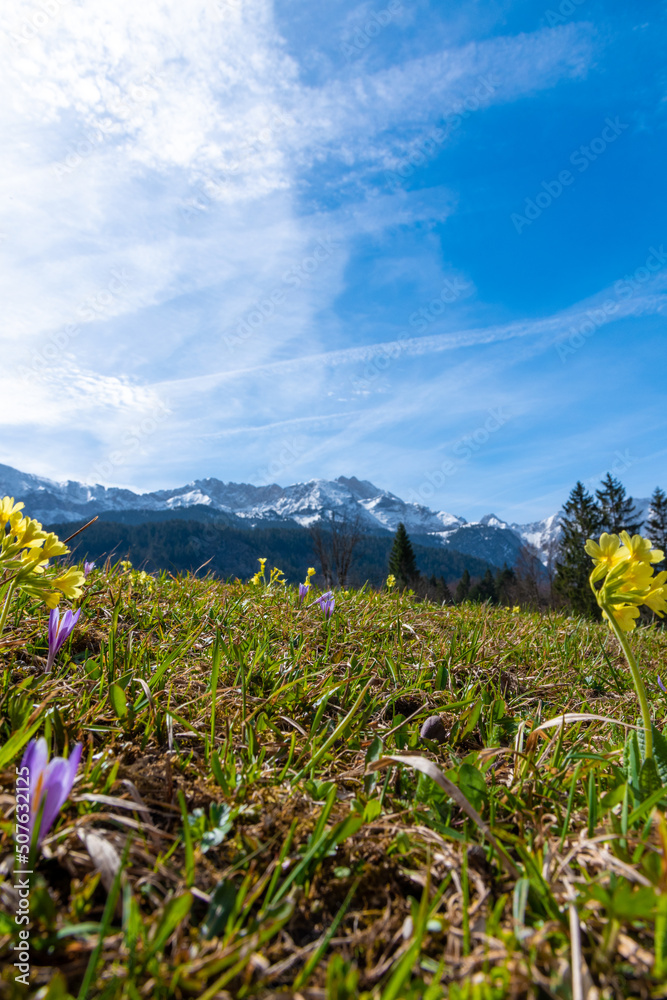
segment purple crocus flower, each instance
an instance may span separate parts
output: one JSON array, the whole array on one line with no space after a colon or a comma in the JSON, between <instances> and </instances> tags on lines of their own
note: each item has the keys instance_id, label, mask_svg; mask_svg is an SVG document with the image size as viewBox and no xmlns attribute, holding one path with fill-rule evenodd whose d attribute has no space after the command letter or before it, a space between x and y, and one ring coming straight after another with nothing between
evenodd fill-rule
<instances>
[{"instance_id":1,"label":"purple crocus flower","mask_svg":"<svg viewBox=\"0 0 667 1000\"><path fill-rule=\"evenodd\" d=\"M310 588L310 583L300 583L298 587L298 593L300 601L304 600L308 593Z\"/></svg>"},{"instance_id":2,"label":"purple crocus flower","mask_svg":"<svg viewBox=\"0 0 667 1000\"><path fill-rule=\"evenodd\" d=\"M49 651L47 660L46 671L50 671L57 655L63 645L72 632L78 620L80 613L80 609L73 613L71 610L66 610L61 621L58 609L54 608L51 612L49 618L49 628L48 633L49 647Z\"/></svg>"},{"instance_id":3,"label":"purple crocus flower","mask_svg":"<svg viewBox=\"0 0 667 1000\"><path fill-rule=\"evenodd\" d=\"M667 689L663 683L661 679L660 675L657 676L657 681L660 688L664 693L667 693Z\"/></svg>"},{"instance_id":4,"label":"purple crocus flower","mask_svg":"<svg viewBox=\"0 0 667 1000\"><path fill-rule=\"evenodd\" d=\"M319 604L326 618L330 618L333 613L335 605L335 598L332 591L328 591L316 599L315 603Z\"/></svg>"},{"instance_id":5,"label":"purple crocus flower","mask_svg":"<svg viewBox=\"0 0 667 1000\"><path fill-rule=\"evenodd\" d=\"M84 577L87 577L91 571L95 568L95 561L84 561Z\"/></svg>"},{"instance_id":6,"label":"purple crocus flower","mask_svg":"<svg viewBox=\"0 0 667 1000\"><path fill-rule=\"evenodd\" d=\"M73 748L68 759L57 757L48 762L48 746L44 737L31 740L26 749L21 764L22 769L27 768L29 775L29 833L31 841L35 822L42 800L44 804L40 828L37 843L39 844L47 834L71 791L82 754L83 744L77 743Z\"/></svg>"}]
</instances>

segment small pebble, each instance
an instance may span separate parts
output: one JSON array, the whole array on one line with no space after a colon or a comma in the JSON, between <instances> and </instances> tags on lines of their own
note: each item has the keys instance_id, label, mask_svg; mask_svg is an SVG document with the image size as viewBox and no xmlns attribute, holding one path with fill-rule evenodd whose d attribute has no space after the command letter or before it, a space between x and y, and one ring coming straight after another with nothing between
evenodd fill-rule
<instances>
[{"instance_id":1,"label":"small pebble","mask_svg":"<svg viewBox=\"0 0 667 1000\"><path fill-rule=\"evenodd\" d=\"M420 731L420 737L423 739L429 739L439 743L445 742L448 736L447 731L440 715L435 715L428 718L423 724Z\"/></svg>"}]
</instances>

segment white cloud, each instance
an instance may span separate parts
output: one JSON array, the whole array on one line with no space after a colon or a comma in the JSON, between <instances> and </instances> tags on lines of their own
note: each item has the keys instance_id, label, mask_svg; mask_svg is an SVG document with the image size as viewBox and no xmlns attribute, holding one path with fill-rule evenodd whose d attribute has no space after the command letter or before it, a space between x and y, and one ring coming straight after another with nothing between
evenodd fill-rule
<instances>
[{"instance_id":1,"label":"white cloud","mask_svg":"<svg viewBox=\"0 0 667 1000\"><path fill-rule=\"evenodd\" d=\"M68 429L80 444L80 457L68 456L72 474L82 476L128 427L161 404L174 408L168 424L184 460L210 461L210 440L255 416L274 425L297 419L296 407L325 422L350 387L331 375L336 369L383 355L385 344L326 350L338 329L332 306L346 290L346 269L355 240L379 237L386 228L445 221L455 209L456 196L448 191L396 194L303 216L298 199L305 172L333 160L347 165L332 186L401 160L421 134L472 94L481 76L493 80L487 103L503 103L584 73L591 53L586 29L574 28L480 42L422 57L369 75L361 64L316 88L305 85L278 35L270 0L166 2L75 3L47 0L42 7L13 7L0 58L0 82L7 97L0 110L0 127L10 140L0 180L4 214L0 250L5 327L0 339L6 359L6 383L23 368L39 368L37 399L23 393L23 382L13 382L3 399L6 423L44 429L43 454L53 448L49 429ZM402 350L408 358L535 332L517 325L412 339ZM174 462L155 436L142 443L142 463L128 456L131 473L141 480L147 454L153 463ZM280 308L244 339L237 331L280 292ZM338 244L310 271L320 241ZM6 457L21 466L21 447ZM299 283L284 277L303 269Z\"/></svg>"}]
</instances>

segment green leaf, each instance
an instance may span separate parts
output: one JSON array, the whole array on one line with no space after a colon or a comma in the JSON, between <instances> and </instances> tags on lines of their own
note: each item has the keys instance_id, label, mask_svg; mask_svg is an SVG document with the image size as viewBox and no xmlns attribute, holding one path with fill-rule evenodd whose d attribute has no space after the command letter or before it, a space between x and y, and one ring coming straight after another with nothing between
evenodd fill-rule
<instances>
[{"instance_id":1,"label":"green leaf","mask_svg":"<svg viewBox=\"0 0 667 1000\"><path fill-rule=\"evenodd\" d=\"M667 787L667 740L663 734L653 725L651 727L653 743L653 756L662 785ZM644 760L645 752L645 732L641 727L636 734L637 743L640 755L640 759Z\"/></svg>"},{"instance_id":2,"label":"green leaf","mask_svg":"<svg viewBox=\"0 0 667 1000\"><path fill-rule=\"evenodd\" d=\"M624 752L624 769L629 782L634 788L638 788L641 756L639 746L638 733L632 732L626 741Z\"/></svg>"},{"instance_id":3,"label":"green leaf","mask_svg":"<svg viewBox=\"0 0 667 1000\"><path fill-rule=\"evenodd\" d=\"M66 981L60 972L56 971L49 979L49 983L47 991L43 995L45 1000L73 1000L72 994L68 993Z\"/></svg>"},{"instance_id":4,"label":"green leaf","mask_svg":"<svg viewBox=\"0 0 667 1000\"><path fill-rule=\"evenodd\" d=\"M463 728L458 737L459 741L463 740L466 735L473 731L478 722L483 705L482 699L479 697L473 705Z\"/></svg>"},{"instance_id":5,"label":"green leaf","mask_svg":"<svg viewBox=\"0 0 667 1000\"><path fill-rule=\"evenodd\" d=\"M363 819L364 823L372 822L379 817L382 811L382 806L379 799L371 799L366 804L363 813Z\"/></svg>"},{"instance_id":6,"label":"green leaf","mask_svg":"<svg viewBox=\"0 0 667 1000\"><path fill-rule=\"evenodd\" d=\"M213 828L204 832L201 841L201 847L202 853L206 853L210 848L215 847L222 843L233 826L236 812L233 814L229 806L225 804L217 804L213 803L210 808L210 818Z\"/></svg>"},{"instance_id":7,"label":"green leaf","mask_svg":"<svg viewBox=\"0 0 667 1000\"><path fill-rule=\"evenodd\" d=\"M190 911L194 897L190 891L182 895L172 899L165 908L154 937L150 944L150 953L153 954L162 951L168 939L177 926L187 915Z\"/></svg>"},{"instance_id":8,"label":"green leaf","mask_svg":"<svg viewBox=\"0 0 667 1000\"><path fill-rule=\"evenodd\" d=\"M657 902L656 891L651 887L637 887L623 881L614 891L611 904L615 918L630 920L640 918L650 919L654 915Z\"/></svg>"},{"instance_id":9,"label":"green leaf","mask_svg":"<svg viewBox=\"0 0 667 1000\"><path fill-rule=\"evenodd\" d=\"M29 727L14 733L0 749L0 770L4 768L19 752L31 738L40 726L42 721L41 716Z\"/></svg>"},{"instance_id":10,"label":"green leaf","mask_svg":"<svg viewBox=\"0 0 667 1000\"><path fill-rule=\"evenodd\" d=\"M366 767L371 763L379 760L383 753L383 742L380 737L375 736L367 750L365 757L365 763ZM377 779L377 770L367 773L364 779L364 791L367 796L371 794L375 786Z\"/></svg>"},{"instance_id":11,"label":"green leaf","mask_svg":"<svg viewBox=\"0 0 667 1000\"><path fill-rule=\"evenodd\" d=\"M624 783L609 791L602 799L601 806L603 811L605 812L611 809L618 804L622 802L625 794L626 784Z\"/></svg>"},{"instance_id":12,"label":"green leaf","mask_svg":"<svg viewBox=\"0 0 667 1000\"><path fill-rule=\"evenodd\" d=\"M457 784L461 791L478 812L487 800L488 796L488 792L484 777L478 769L472 765L464 762L460 765Z\"/></svg>"},{"instance_id":13,"label":"green leaf","mask_svg":"<svg viewBox=\"0 0 667 1000\"><path fill-rule=\"evenodd\" d=\"M662 784L655 760L654 758L645 759L642 765L639 777L639 786L643 799L647 798L655 792L662 788Z\"/></svg>"},{"instance_id":14,"label":"green leaf","mask_svg":"<svg viewBox=\"0 0 667 1000\"><path fill-rule=\"evenodd\" d=\"M122 720L127 716L127 702L125 693L120 685L114 682L109 685L109 700L116 717Z\"/></svg>"},{"instance_id":15,"label":"green leaf","mask_svg":"<svg viewBox=\"0 0 667 1000\"><path fill-rule=\"evenodd\" d=\"M227 922L235 907L237 896L237 889L233 882L227 879L219 883L213 893L207 913L201 926L202 935L206 940L220 935L224 932Z\"/></svg>"}]
</instances>

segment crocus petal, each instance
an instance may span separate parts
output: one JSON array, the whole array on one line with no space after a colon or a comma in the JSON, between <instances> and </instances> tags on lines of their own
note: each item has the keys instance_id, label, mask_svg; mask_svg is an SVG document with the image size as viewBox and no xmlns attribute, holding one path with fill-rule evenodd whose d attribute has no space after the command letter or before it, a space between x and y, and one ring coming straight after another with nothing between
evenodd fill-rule
<instances>
[{"instance_id":1,"label":"crocus petal","mask_svg":"<svg viewBox=\"0 0 667 1000\"><path fill-rule=\"evenodd\" d=\"M69 773L67 762L61 758L56 758L49 763L45 773L42 796L44 800L44 805L41 824L38 839L38 843L47 835L59 811L68 795L67 780ZM38 810L40 803L36 803L35 814Z\"/></svg>"},{"instance_id":2,"label":"crocus petal","mask_svg":"<svg viewBox=\"0 0 667 1000\"><path fill-rule=\"evenodd\" d=\"M54 647L58 634L60 613L57 607L55 607L50 611L48 633L49 648L51 649Z\"/></svg>"},{"instance_id":3,"label":"crocus petal","mask_svg":"<svg viewBox=\"0 0 667 1000\"><path fill-rule=\"evenodd\" d=\"M32 739L25 750L21 764L21 768L27 767L29 771L30 788L33 788L39 774L46 767L48 759L48 747L45 737L37 739Z\"/></svg>"},{"instance_id":4,"label":"crocus petal","mask_svg":"<svg viewBox=\"0 0 667 1000\"><path fill-rule=\"evenodd\" d=\"M58 633L59 646L61 646L73 629L73 625L72 618L73 618L72 611L69 609L65 611L62 619Z\"/></svg>"},{"instance_id":5,"label":"crocus petal","mask_svg":"<svg viewBox=\"0 0 667 1000\"><path fill-rule=\"evenodd\" d=\"M29 828L28 832L31 841L38 804L38 796L39 790L43 783L43 777L48 763L48 747L45 737L30 741L24 755L21 766L27 766L29 773Z\"/></svg>"},{"instance_id":6,"label":"crocus petal","mask_svg":"<svg viewBox=\"0 0 667 1000\"><path fill-rule=\"evenodd\" d=\"M39 837L40 842L48 832L71 792L83 749L82 744L78 743L73 749L69 759L59 758L54 758L47 767L44 779L44 789L45 803Z\"/></svg>"},{"instance_id":7,"label":"crocus petal","mask_svg":"<svg viewBox=\"0 0 667 1000\"><path fill-rule=\"evenodd\" d=\"M659 686L664 693L667 693L667 689L663 683L661 679L660 675L657 676L657 681Z\"/></svg>"},{"instance_id":8,"label":"crocus petal","mask_svg":"<svg viewBox=\"0 0 667 1000\"><path fill-rule=\"evenodd\" d=\"M75 614L70 610L66 611L60 624L57 637L54 648L55 654L60 650L71 634L78 620L80 613L80 608Z\"/></svg>"}]
</instances>

